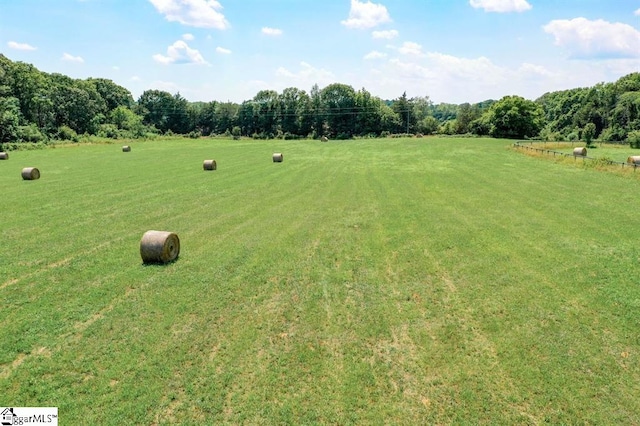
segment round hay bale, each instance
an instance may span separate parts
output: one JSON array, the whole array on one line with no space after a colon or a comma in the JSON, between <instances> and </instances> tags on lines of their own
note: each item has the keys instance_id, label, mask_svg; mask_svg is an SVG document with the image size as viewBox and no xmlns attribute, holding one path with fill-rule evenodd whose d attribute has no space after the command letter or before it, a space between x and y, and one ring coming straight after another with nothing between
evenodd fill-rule
<instances>
[{"instance_id":1,"label":"round hay bale","mask_svg":"<svg viewBox=\"0 0 640 426\"><path fill-rule=\"evenodd\" d=\"M586 156L587 154L587 149L584 147L576 147L575 149L574 147L573 154L575 156Z\"/></svg>"},{"instance_id":2,"label":"round hay bale","mask_svg":"<svg viewBox=\"0 0 640 426\"><path fill-rule=\"evenodd\" d=\"M129 152L131 151L131 147L127 145L126 145L122 147L122 151L125 152Z\"/></svg>"},{"instance_id":3,"label":"round hay bale","mask_svg":"<svg viewBox=\"0 0 640 426\"><path fill-rule=\"evenodd\" d=\"M40 178L40 173L38 169L34 167L28 167L22 169L21 175L24 181L25 180L36 180Z\"/></svg>"},{"instance_id":4,"label":"round hay bale","mask_svg":"<svg viewBox=\"0 0 640 426\"><path fill-rule=\"evenodd\" d=\"M627 163L636 165L640 165L640 156L629 156L627 159Z\"/></svg>"},{"instance_id":5,"label":"round hay bale","mask_svg":"<svg viewBox=\"0 0 640 426\"><path fill-rule=\"evenodd\" d=\"M423 138L424 135L421 133L417 133L416 136L416 138Z\"/></svg>"},{"instance_id":6,"label":"round hay bale","mask_svg":"<svg viewBox=\"0 0 640 426\"><path fill-rule=\"evenodd\" d=\"M140 244L140 253L144 264L155 263L168 263L173 261L178 257L180 250L180 242L178 237L175 233L163 231L149 230L143 235Z\"/></svg>"},{"instance_id":7,"label":"round hay bale","mask_svg":"<svg viewBox=\"0 0 640 426\"><path fill-rule=\"evenodd\" d=\"M9 156L7 152L0 152L0 160L8 160L9 158Z\"/></svg>"},{"instance_id":8,"label":"round hay bale","mask_svg":"<svg viewBox=\"0 0 640 426\"><path fill-rule=\"evenodd\" d=\"M203 169L206 171L212 170L216 170L217 169L217 165L215 160L205 160L203 164Z\"/></svg>"},{"instance_id":9,"label":"round hay bale","mask_svg":"<svg viewBox=\"0 0 640 426\"><path fill-rule=\"evenodd\" d=\"M274 153L273 156L273 162L283 162L283 154L281 153Z\"/></svg>"},{"instance_id":10,"label":"round hay bale","mask_svg":"<svg viewBox=\"0 0 640 426\"><path fill-rule=\"evenodd\" d=\"M321 139L322 142L328 142L328 138L326 136L322 136Z\"/></svg>"}]
</instances>

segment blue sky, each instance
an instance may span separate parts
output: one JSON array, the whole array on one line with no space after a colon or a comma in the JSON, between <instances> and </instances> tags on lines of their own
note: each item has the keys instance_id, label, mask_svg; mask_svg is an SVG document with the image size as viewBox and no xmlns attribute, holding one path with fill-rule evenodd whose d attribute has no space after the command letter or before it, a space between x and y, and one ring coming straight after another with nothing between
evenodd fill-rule
<instances>
[{"instance_id":1,"label":"blue sky","mask_svg":"<svg viewBox=\"0 0 640 426\"><path fill-rule=\"evenodd\" d=\"M250 99L260 90L293 87L308 91L317 83L321 88L335 82L349 84L357 90L363 88L384 99L394 99L406 92L409 97L428 96L435 102L464 103L517 95L533 100L545 92L592 85L615 80L631 72L640 71L640 0L232 0L0 0L0 52L12 60L30 63L45 72L65 74L75 78L99 77L110 79L130 90L136 100L147 88L179 93L190 101L242 101Z\"/></svg>"}]
</instances>

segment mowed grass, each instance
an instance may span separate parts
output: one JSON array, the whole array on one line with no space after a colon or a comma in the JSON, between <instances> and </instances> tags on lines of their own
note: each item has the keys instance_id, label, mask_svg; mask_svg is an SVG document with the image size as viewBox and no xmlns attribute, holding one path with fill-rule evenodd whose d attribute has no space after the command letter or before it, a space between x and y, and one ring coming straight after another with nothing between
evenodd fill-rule
<instances>
[{"instance_id":1,"label":"mowed grass","mask_svg":"<svg viewBox=\"0 0 640 426\"><path fill-rule=\"evenodd\" d=\"M122 153L119 145L86 145L10 153L10 160L0 162L0 404L4 406L58 406L61 424L494 424L640 424L640 295L638 233L638 179L546 161L511 150L509 140L423 138L339 142L190 140L131 142L132 152ZM139 253L140 236L151 229L177 232L182 242L179 260L164 266L143 266ZM43 175L38 181L21 181L20 169L37 166ZM204 159L216 159L218 171L202 171ZM283 152L284 163L272 163L272 152Z\"/></svg>"}]
</instances>

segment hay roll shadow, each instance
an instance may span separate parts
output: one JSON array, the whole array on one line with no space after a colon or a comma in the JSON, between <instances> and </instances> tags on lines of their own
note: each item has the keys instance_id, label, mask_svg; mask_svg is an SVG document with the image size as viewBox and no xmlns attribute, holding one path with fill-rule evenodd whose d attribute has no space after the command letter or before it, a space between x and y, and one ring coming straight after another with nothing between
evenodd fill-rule
<instances>
[{"instance_id":1,"label":"hay roll shadow","mask_svg":"<svg viewBox=\"0 0 640 426\"><path fill-rule=\"evenodd\" d=\"M22 169L21 174L23 180L36 180L40 178L40 173L38 169L34 167L28 167Z\"/></svg>"},{"instance_id":2,"label":"hay roll shadow","mask_svg":"<svg viewBox=\"0 0 640 426\"><path fill-rule=\"evenodd\" d=\"M180 242L178 237L175 233L163 231L150 230L144 233L140 242L140 253L144 264L162 264L171 262L177 259L180 251Z\"/></svg>"},{"instance_id":3,"label":"hay roll shadow","mask_svg":"<svg viewBox=\"0 0 640 426\"><path fill-rule=\"evenodd\" d=\"M281 153L274 153L272 159L273 157L273 162L283 162L283 154Z\"/></svg>"},{"instance_id":4,"label":"hay roll shadow","mask_svg":"<svg viewBox=\"0 0 640 426\"><path fill-rule=\"evenodd\" d=\"M627 163L635 165L640 165L640 156L629 156L627 159Z\"/></svg>"},{"instance_id":5,"label":"hay roll shadow","mask_svg":"<svg viewBox=\"0 0 640 426\"><path fill-rule=\"evenodd\" d=\"M587 149L583 147L576 147L578 148L574 148L573 153L574 156L587 156Z\"/></svg>"},{"instance_id":6,"label":"hay roll shadow","mask_svg":"<svg viewBox=\"0 0 640 426\"><path fill-rule=\"evenodd\" d=\"M215 160L205 160L203 163L203 168L206 172L207 171L217 170L217 165Z\"/></svg>"},{"instance_id":7,"label":"hay roll shadow","mask_svg":"<svg viewBox=\"0 0 640 426\"><path fill-rule=\"evenodd\" d=\"M7 152L0 152L0 160L8 160L9 158L9 156Z\"/></svg>"},{"instance_id":8,"label":"hay roll shadow","mask_svg":"<svg viewBox=\"0 0 640 426\"><path fill-rule=\"evenodd\" d=\"M131 147L127 145L126 145L122 147L122 151L125 152L131 152Z\"/></svg>"}]
</instances>

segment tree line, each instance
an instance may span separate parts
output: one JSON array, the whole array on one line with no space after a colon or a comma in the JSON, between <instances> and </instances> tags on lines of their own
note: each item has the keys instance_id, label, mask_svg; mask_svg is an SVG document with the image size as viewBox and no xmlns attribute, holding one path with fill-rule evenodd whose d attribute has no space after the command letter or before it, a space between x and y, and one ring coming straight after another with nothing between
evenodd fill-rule
<instances>
[{"instance_id":1,"label":"tree line","mask_svg":"<svg viewBox=\"0 0 640 426\"><path fill-rule=\"evenodd\" d=\"M427 96L408 98L405 93L393 100L383 100L362 88L357 90L346 84L334 83L322 88L315 84L309 92L291 86L282 91L262 90L251 99L238 104L233 102L190 102L180 95L158 90L146 90L136 101L128 90L110 80L101 78L73 79L62 74L41 72L32 65L13 61L0 54L0 144L35 142L45 143L51 140L78 140L81 135L94 135L113 139L148 137L155 134L180 134L194 137L214 135L241 136L263 139L276 138L290 139L327 137L333 139L413 134L469 134L509 138L540 138L546 140L597 139L622 142L640 139L640 73L632 73L613 83L600 83L593 87L546 93L534 102L515 95L473 104L433 103Z\"/></svg>"}]
</instances>

